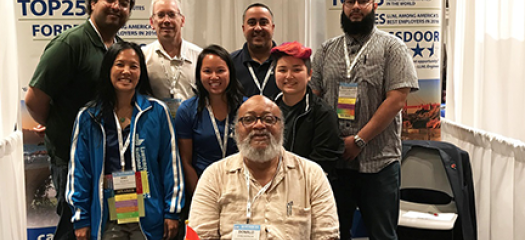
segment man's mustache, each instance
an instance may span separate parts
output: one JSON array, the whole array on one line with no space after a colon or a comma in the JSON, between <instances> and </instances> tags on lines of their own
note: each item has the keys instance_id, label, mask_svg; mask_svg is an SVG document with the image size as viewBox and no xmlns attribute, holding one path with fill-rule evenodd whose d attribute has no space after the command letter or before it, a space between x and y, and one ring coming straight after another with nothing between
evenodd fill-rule
<instances>
[{"instance_id":1,"label":"man's mustache","mask_svg":"<svg viewBox=\"0 0 525 240\"><path fill-rule=\"evenodd\" d=\"M270 138L271 136L270 132L269 131L264 129L265 130L253 130L253 131L249 133L248 138L251 139L257 135L258 136L264 136Z\"/></svg>"}]
</instances>

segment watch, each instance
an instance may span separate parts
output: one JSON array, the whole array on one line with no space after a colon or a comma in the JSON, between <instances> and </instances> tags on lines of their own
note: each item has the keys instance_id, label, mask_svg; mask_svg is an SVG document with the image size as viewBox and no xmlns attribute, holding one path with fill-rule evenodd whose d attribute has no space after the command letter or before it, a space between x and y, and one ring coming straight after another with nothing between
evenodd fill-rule
<instances>
[{"instance_id":1,"label":"watch","mask_svg":"<svg viewBox=\"0 0 525 240\"><path fill-rule=\"evenodd\" d=\"M354 141L357 146L361 149L364 149L365 148L367 144L362 138L357 135L354 136Z\"/></svg>"}]
</instances>

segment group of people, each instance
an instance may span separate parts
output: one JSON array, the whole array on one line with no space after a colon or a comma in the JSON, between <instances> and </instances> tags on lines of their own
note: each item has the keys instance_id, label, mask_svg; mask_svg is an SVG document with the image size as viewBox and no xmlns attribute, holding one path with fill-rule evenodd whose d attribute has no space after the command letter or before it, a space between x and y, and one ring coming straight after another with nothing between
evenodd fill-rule
<instances>
[{"instance_id":1,"label":"group of people","mask_svg":"<svg viewBox=\"0 0 525 240\"><path fill-rule=\"evenodd\" d=\"M270 8L260 2L249 5L244 12L242 26L246 41L243 48L232 53L215 44L203 49L183 39L180 32L186 20L178 0L152 0L150 24L157 33L158 40L142 48L119 38L116 33L127 22L135 0L87 0L89 19L83 24L57 36L48 44L34 73L25 101L31 116L41 125L51 162L52 178L57 192L59 221L54 239L180 239L183 235L181 219L189 219L189 224L202 239L349 239L354 210L359 206L371 239L395 239L399 206L401 110L410 91L417 90L418 84L412 60L402 41L374 27L376 4L373 0L345 0L341 14L341 24L344 34L324 42L311 61L312 50L295 41L276 45L272 39L275 26Z\"/></svg>"}]
</instances>

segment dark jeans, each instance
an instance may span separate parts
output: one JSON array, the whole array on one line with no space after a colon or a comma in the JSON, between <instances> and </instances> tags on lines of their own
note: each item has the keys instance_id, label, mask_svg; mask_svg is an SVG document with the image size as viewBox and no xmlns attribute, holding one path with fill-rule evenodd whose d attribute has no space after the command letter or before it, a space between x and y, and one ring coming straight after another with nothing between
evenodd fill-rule
<instances>
[{"instance_id":1,"label":"dark jeans","mask_svg":"<svg viewBox=\"0 0 525 240\"><path fill-rule=\"evenodd\" d=\"M400 166L400 162L394 162L377 173L359 173L358 171L345 169L337 169L338 179L334 181L333 188L338 210L341 236L341 240L351 240L350 231L352 225L353 215L357 206L360 209L370 240L397 240L396 230L398 222L399 206Z\"/></svg>"},{"instance_id":2,"label":"dark jeans","mask_svg":"<svg viewBox=\"0 0 525 240\"><path fill-rule=\"evenodd\" d=\"M56 240L61 240L76 239L74 233L74 228L71 222L72 215L71 210L69 206L65 200L65 191L66 187L68 170L68 166L61 165L51 164L51 171L53 183L55 187L56 191L57 205L57 213L60 217L55 233L54 238Z\"/></svg>"}]
</instances>

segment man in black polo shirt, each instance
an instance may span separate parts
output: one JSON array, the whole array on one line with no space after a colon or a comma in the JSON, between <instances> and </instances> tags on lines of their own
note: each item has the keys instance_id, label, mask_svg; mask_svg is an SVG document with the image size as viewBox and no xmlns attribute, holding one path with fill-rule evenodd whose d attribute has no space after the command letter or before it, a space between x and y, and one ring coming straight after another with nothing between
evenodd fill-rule
<instances>
[{"instance_id":1,"label":"man in black polo shirt","mask_svg":"<svg viewBox=\"0 0 525 240\"><path fill-rule=\"evenodd\" d=\"M74 121L79 109L92 99L99 76L100 66L104 55L109 47L115 42L120 40L116 35L118 31L128 20L131 10L135 4L135 0L88 0L86 6L89 18L86 22L57 36L47 45L31 80L25 101L28 110L31 115L41 126L42 131L45 131L45 143L48 153L51 158L51 170L53 182L56 188L58 204L57 213L61 216L53 239L75 239L75 234L70 220L72 215L71 210L65 200L64 192L67 179L71 133Z\"/></svg>"},{"instance_id":2,"label":"man in black polo shirt","mask_svg":"<svg viewBox=\"0 0 525 240\"><path fill-rule=\"evenodd\" d=\"M244 12L243 17L243 23L242 27L246 42L243 46L243 48L233 52L231 55L235 65L238 80L242 83L246 96L263 95L271 99L280 92L276 85L274 76L270 51L276 44L272 41L275 25L273 22L273 14L267 5L259 3L255 3L248 6Z\"/></svg>"}]
</instances>

